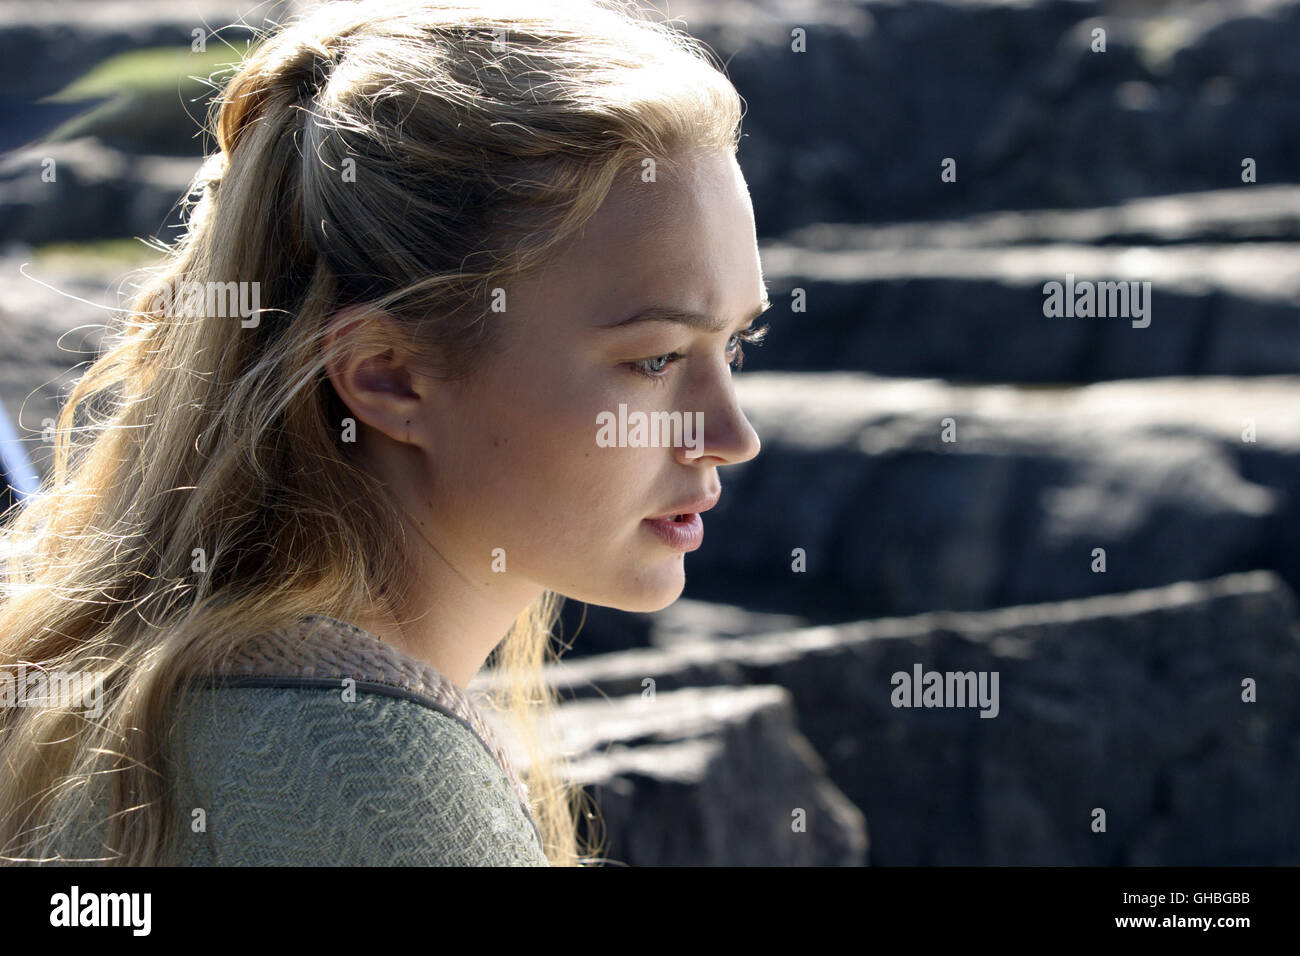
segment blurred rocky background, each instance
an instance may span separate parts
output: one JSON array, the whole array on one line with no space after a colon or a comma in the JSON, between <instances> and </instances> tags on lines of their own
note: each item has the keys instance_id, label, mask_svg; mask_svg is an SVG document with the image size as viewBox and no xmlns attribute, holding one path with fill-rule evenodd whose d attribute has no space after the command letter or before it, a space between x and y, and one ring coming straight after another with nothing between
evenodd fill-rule
<instances>
[{"instance_id":1,"label":"blurred rocky background","mask_svg":"<svg viewBox=\"0 0 1300 956\"><path fill-rule=\"evenodd\" d=\"M1300 535L1300 0L1218 2L698 0L668 10L717 51L748 105L740 160L751 187L773 308L768 343L748 350L737 390L764 444L758 459L723 471L724 491L677 604L649 616L573 604L564 610L565 661L552 672L564 699L555 742L601 807L609 860L628 865L1170 865L1300 864ZM142 240L175 238L180 198L208 143L199 132L212 82L289 3L0 1L0 244L0 443L16 488L48 472L43 430L96 345L129 270L158 255ZM978 708L894 707L892 675L916 669L999 674L998 716L982 720ZM1043 284L1067 279L1150 283L1149 326L1123 317L1045 316ZM23 436L29 477L9 437Z\"/></svg>"}]
</instances>

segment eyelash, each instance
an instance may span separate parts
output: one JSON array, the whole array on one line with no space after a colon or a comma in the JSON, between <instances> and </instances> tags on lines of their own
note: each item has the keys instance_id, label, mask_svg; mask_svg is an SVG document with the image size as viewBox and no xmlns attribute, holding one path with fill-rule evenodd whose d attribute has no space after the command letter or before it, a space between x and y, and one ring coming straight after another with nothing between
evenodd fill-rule
<instances>
[{"instance_id":1,"label":"eyelash","mask_svg":"<svg viewBox=\"0 0 1300 956\"><path fill-rule=\"evenodd\" d=\"M683 357L680 353L673 352L629 363L635 373L657 380L665 377L669 365ZM734 369L739 370L743 367L744 351L741 342L761 347L770 325L765 324L757 328L749 328L732 335L737 339L736 356L732 361ZM647 363L654 362L662 359L669 360L657 371L650 371L644 367Z\"/></svg>"}]
</instances>

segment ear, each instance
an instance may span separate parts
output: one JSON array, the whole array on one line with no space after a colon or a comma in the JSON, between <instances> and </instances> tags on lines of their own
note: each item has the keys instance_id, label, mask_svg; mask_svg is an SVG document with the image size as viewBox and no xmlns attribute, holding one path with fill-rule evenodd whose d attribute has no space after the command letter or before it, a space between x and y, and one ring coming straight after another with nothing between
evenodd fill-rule
<instances>
[{"instance_id":1,"label":"ear","mask_svg":"<svg viewBox=\"0 0 1300 956\"><path fill-rule=\"evenodd\" d=\"M411 356L404 346L405 336L391 316L360 305L343 310L330 318L328 331L323 342L328 377L340 399L358 421L398 442L407 443L424 431L415 425L427 412L422 394L427 384L411 363Z\"/></svg>"}]
</instances>

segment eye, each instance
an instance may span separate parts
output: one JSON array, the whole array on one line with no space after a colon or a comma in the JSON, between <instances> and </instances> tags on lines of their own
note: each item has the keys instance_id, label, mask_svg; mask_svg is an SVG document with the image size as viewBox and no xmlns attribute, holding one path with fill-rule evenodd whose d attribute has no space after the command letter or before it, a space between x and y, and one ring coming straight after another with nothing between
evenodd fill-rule
<instances>
[{"instance_id":1,"label":"eye","mask_svg":"<svg viewBox=\"0 0 1300 956\"><path fill-rule=\"evenodd\" d=\"M769 330L768 324L756 328L752 327L733 334L728 341L727 348L728 361L736 370L742 367L744 353L741 342L760 346ZM628 363L635 372L653 379L663 379L668 365L684 357L681 353L673 352L650 358Z\"/></svg>"},{"instance_id":2,"label":"eye","mask_svg":"<svg viewBox=\"0 0 1300 956\"><path fill-rule=\"evenodd\" d=\"M635 361L630 364L635 371L650 378L662 378L667 365L683 356L678 353L674 352L648 359Z\"/></svg>"},{"instance_id":3,"label":"eye","mask_svg":"<svg viewBox=\"0 0 1300 956\"><path fill-rule=\"evenodd\" d=\"M744 349L740 346L742 342L758 346L762 344L769 329L769 325L765 324L756 328L752 326L731 336L735 344L728 343L728 355L734 350L736 354L731 360L735 369L739 370L743 365Z\"/></svg>"}]
</instances>

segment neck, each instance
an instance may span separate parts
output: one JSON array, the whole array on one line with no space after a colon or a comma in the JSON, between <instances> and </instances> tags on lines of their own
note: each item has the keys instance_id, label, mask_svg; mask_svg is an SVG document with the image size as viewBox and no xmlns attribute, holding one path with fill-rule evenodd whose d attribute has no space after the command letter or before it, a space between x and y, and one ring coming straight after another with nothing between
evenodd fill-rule
<instances>
[{"instance_id":1,"label":"neck","mask_svg":"<svg viewBox=\"0 0 1300 956\"><path fill-rule=\"evenodd\" d=\"M430 548L424 553L416 596L397 618L386 616L354 621L356 625L419 660L431 665L461 689L465 689L520 615L542 594L544 589L534 583L500 574L472 577L452 566L443 556L447 551L430 543ZM416 528L420 540L428 541L421 529Z\"/></svg>"}]
</instances>

